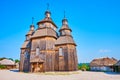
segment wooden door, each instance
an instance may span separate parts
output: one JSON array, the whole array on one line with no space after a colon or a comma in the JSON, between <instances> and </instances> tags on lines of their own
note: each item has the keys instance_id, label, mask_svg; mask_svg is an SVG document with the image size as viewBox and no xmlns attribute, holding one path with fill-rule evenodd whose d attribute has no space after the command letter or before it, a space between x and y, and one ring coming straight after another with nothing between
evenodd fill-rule
<instances>
[{"instance_id":1,"label":"wooden door","mask_svg":"<svg viewBox=\"0 0 120 80\"><path fill-rule=\"evenodd\" d=\"M40 63L39 65L40 71L41 72L45 71L42 69L44 69L43 64L44 63Z\"/></svg>"}]
</instances>

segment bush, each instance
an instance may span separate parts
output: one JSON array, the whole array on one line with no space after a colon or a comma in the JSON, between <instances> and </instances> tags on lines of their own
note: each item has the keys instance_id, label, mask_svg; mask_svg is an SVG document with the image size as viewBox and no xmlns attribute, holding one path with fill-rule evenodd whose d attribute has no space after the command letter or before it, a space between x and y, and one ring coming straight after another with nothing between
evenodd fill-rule
<instances>
[{"instance_id":1,"label":"bush","mask_svg":"<svg viewBox=\"0 0 120 80\"><path fill-rule=\"evenodd\" d=\"M15 63L19 63L20 61L17 59L15 59Z\"/></svg>"},{"instance_id":2,"label":"bush","mask_svg":"<svg viewBox=\"0 0 120 80\"><path fill-rule=\"evenodd\" d=\"M78 64L78 69L84 71L89 71L90 69L90 67L88 63L80 63L82 64Z\"/></svg>"},{"instance_id":3,"label":"bush","mask_svg":"<svg viewBox=\"0 0 120 80\"><path fill-rule=\"evenodd\" d=\"M0 64L0 69L5 69L6 67L7 66L1 65Z\"/></svg>"},{"instance_id":4,"label":"bush","mask_svg":"<svg viewBox=\"0 0 120 80\"><path fill-rule=\"evenodd\" d=\"M7 58L10 60L15 61L11 58Z\"/></svg>"}]
</instances>

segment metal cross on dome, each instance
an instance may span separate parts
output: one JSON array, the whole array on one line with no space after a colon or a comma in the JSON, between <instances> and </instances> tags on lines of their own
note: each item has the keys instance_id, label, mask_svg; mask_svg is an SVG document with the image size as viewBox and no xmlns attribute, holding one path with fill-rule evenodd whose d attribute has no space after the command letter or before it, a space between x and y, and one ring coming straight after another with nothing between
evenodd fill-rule
<instances>
[{"instance_id":1,"label":"metal cross on dome","mask_svg":"<svg viewBox=\"0 0 120 80\"><path fill-rule=\"evenodd\" d=\"M34 17L32 17L32 25L34 21Z\"/></svg>"},{"instance_id":2,"label":"metal cross on dome","mask_svg":"<svg viewBox=\"0 0 120 80\"><path fill-rule=\"evenodd\" d=\"M65 13L65 9L64 12L64 18L66 18Z\"/></svg>"},{"instance_id":3,"label":"metal cross on dome","mask_svg":"<svg viewBox=\"0 0 120 80\"><path fill-rule=\"evenodd\" d=\"M47 3L47 10L49 10L49 3Z\"/></svg>"}]
</instances>

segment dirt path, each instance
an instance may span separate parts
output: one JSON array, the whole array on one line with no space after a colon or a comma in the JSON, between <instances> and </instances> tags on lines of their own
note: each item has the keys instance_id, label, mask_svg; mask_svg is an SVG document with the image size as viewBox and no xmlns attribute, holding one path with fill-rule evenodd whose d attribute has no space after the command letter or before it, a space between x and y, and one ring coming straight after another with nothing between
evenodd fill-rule
<instances>
[{"instance_id":1,"label":"dirt path","mask_svg":"<svg viewBox=\"0 0 120 80\"><path fill-rule=\"evenodd\" d=\"M120 80L120 74L113 74L101 72L86 72L88 71L84 72L79 71L79 73L75 74L69 74L71 75L65 74L66 75L62 74L63 75L56 74L58 75L54 74L48 74L50 75L46 74L33 73L35 74L31 73L29 73L15 72L7 70L0 70L0 80Z\"/></svg>"}]
</instances>

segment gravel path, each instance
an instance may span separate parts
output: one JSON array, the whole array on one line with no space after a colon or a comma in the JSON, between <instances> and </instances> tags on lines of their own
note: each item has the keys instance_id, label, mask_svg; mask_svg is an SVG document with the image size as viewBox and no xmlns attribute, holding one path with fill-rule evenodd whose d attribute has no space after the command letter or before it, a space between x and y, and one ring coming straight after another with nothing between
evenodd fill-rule
<instances>
[{"instance_id":1,"label":"gravel path","mask_svg":"<svg viewBox=\"0 0 120 80\"><path fill-rule=\"evenodd\" d=\"M63 75L56 74L58 75L54 74L48 74L50 75L46 74L33 73L29 73L15 72L7 70L0 70L0 80L120 80L120 74L105 73L103 72L90 72L84 71L86 72L78 71L80 73L75 74L65 75L61 74Z\"/></svg>"}]
</instances>

